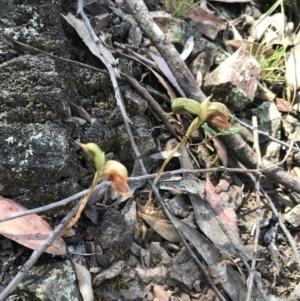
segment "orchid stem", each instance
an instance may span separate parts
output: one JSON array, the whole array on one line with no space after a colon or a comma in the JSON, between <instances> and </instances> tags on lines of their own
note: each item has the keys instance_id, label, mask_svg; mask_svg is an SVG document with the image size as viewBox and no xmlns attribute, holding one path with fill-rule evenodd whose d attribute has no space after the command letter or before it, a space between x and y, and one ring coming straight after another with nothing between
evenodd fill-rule
<instances>
[{"instance_id":1,"label":"orchid stem","mask_svg":"<svg viewBox=\"0 0 300 301\"><path fill-rule=\"evenodd\" d=\"M166 166L175 154L186 141L187 143L187 139L188 141L189 136L185 136L181 141L181 142L176 145L176 146L171 152L165 160L163 164L157 174L155 178L153 184L154 182L154 186L155 185L163 172Z\"/></svg>"},{"instance_id":2,"label":"orchid stem","mask_svg":"<svg viewBox=\"0 0 300 301\"><path fill-rule=\"evenodd\" d=\"M93 192L97 184L101 178L101 177L98 172L96 172L93 179L92 185L90 189L87 194L82 201L80 206L76 214L73 218L65 227L65 229L69 229L79 220L80 216Z\"/></svg>"},{"instance_id":3,"label":"orchid stem","mask_svg":"<svg viewBox=\"0 0 300 301\"><path fill-rule=\"evenodd\" d=\"M177 144L177 145L171 152L165 160L163 164L159 170L153 182L154 186L155 185L163 172L166 166L172 158L174 155L180 148L188 139L190 135L187 135L182 139L180 143ZM144 211L145 211L147 207L148 207L151 202L152 196L152 188L149 192L148 199L147 203L146 203Z\"/></svg>"}]
</instances>

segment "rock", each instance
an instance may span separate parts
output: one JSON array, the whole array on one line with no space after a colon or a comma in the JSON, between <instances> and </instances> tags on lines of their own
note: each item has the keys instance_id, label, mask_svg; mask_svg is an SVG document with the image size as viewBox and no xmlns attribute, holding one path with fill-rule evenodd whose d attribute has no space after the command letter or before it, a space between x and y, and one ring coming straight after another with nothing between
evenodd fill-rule
<instances>
[{"instance_id":1,"label":"rock","mask_svg":"<svg viewBox=\"0 0 300 301\"><path fill-rule=\"evenodd\" d=\"M155 265L162 261L161 251L160 242L156 242L152 241L150 245L150 255L151 263Z\"/></svg>"},{"instance_id":2,"label":"rock","mask_svg":"<svg viewBox=\"0 0 300 301\"><path fill-rule=\"evenodd\" d=\"M126 86L124 86L120 88L120 89L122 93L126 107L127 113L132 115L136 115L145 113L146 109L147 109L148 105L144 98L143 98L136 92L130 88Z\"/></svg>"},{"instance_id":3,"label":"rock","mask_svg":"<svg viewBox=\"0 0 300 301\"><path fill-rule=\"evenodd\" d=\"M162 265L159 265L153 268L146 269L144 268L140 265L137 266L136 271L139 277L143 282L147 284L151 282L158 284L166 284L166 279L168 279L169 273L167 268Z\"/></svg>"},{"instance_id":4,"label":"rock","mask_svg":"<svg viewBox=\"0 0 300 301\"><path fill-rule=\"evenodd\" d=\"M122 38L122 39L127 37L131 28L135 25L137 24L132 15L124 15L123 19L120 25L117 25L113 26L106 31L111 34L113 38Z\"/></svg>"},{"instance_id":5,"label":"rock","mask_svg":"<svg viewBox=\"0 0 300 301\"><path fill-rule=\"evenodd\" d=\"M169 276L171 264L171 259L165 250L161 247L159 242L151 242L150 252L151 264L151 268L143 268L139 263L136 268L136 272L144 283L148 283L152 282L155 284L166 284L166 279L169 279Z\"/></svg>"},{"instance_id":6,"label":"rock","mask_svg":"<svg viewBox=\"0 0 300 301\"><path fill-rule=\"evenodd\" d=\"M278 143L273 141L271 141L267 143L266 150L265 154L263 158L273 163L274 164L279 162L280 156L281 144Z\"/></svg>"},{"instance_id":7,"label":"rock","mask_svg":"<svg viewBox=\"0 0 300 301\"><path fill-rule=\"evenodd\" d=\"M25 300L40 301L61 301L66 300L83 301L78 287L76 274L70 260L65 261L57 261L56 263L48 264L42 266L34 267L18 286L18 292Z\"/></svg>"},{"instance_id":8,"label":"rock","mask_svg":"<svg viewBox=\"0 0 300 301\"><path fill-rule=\"evenodd\" d=\"M186 285L189 289L193 289L193 283L200 278L201 275L196 265L190 255L186 249L187 248L182 248L181 250L176 256L173 262L171 278L176 280Z\"/></svg>"},{"instance_id":9,"label":"rock","mask_svg":"<svg viewBox=\"0 0 300 301\"><path fill-rule=\"evenodd\" d=\"M41 55L23 55L1 64L0 85L0 99L1 103L0 112L0 141L2 146L0 152L0 194L9 196L27 208L31 208L47 204L73 194L77 191L78 171L75 161L75 153L71 150L69 133L63 122L69 115L68 106L66 102L66 93L61 87L62 81L56 69L54 60Z\"/></svg>"},{"instance_id":10,"label":"rock","mask_svg":"<svg viewBox=\"0 0 300 301\"><path fill-rule=\"evenodd\" d=\"M28 208L32 208L51 203L72 195L79 191L78 180L80 176L80 171L71 137L70 123L65 122L70 116L68 104L69 97L75 85L68 80L74 77L74 66L60 63L43 55L35 54L28 54L28 50L15 46L0 35L0 129L1 134L0 141L2 145L0 152L1 157L0 164L0 194L9 197ZM22 3L18 1L1 2L0 19L0 34L6 34L25 43L35 46L56 55L63 56L72 52L64 36L59 19L61 11L60 1L49 2L45 1L27 3ZM64 208L47 211L49 215L65 214L70 206Z\"/></svg>"},{"instance_id":11,"label":"rock","mask_svg":"<svg viewBox=\"0 0 300 301\"><path fill-rule=\"evenodd\" d=\"M156 146L152 137L149 133L152 127L151 123L148 118L144 115L133 115L129 117L134 125L131 125L132 133L134 137L137 147L141 153L148 151L150 149L154 149ZM121 160L125 165L130 167L129 169L130 171L134 163L134 155L124 125L123 125L118 128L119 133L123 137L120 150L118 154ZM151 164L153 164L153 160L148 157L143 157L143 161L146 168ZM138 165L134 172L138 173L140 169Z\"/></svg>"},{"instance_id":12,"label":"rock","mask_svg":"<svg viewBox=\"0 0 300 301\"><path fill-rule=\"evenodd\" d=\"M268 102L263 102L261 105L254 109L251 109L251 113L256 116L257 116L259 128L267 132L272 136L278 139L282 138L281 137L281 118L282 120L281 114L278 110L275 104L272 102L266 101Z\"/></svg>"},{"instance_id":13,"label":"rock","mask_svg":"<svg viewBox=\"0 0 300 301\"><path fill-rule=\"evenodd\" d=\"M185 218L189 216L190 214L188 206L189 207L187 200L185 196L179 194L174 197L166 202L166 205L170 212L175 216L181 218Z\"/></svg>"},{"instance_id":14,"label":"rock","mask_svg":"<svg viewBox=\"0 0 300 301\"><path fill-rule=\"evenodd\" d=\"M95 293L99 298L99 300L111 301L115 301L119 300L120 296L118 291L116 290L106 289L102 289L99 291L96 290Z\"/></svg>"},{"instance_id":15,"label":"rock","mask_svg":"<svg viewBox=\"0 0 300 301\"><path fill-rule=\"evenodd\" d=\"M102 222L99 229L100 231L99 236L95 239L100 245L103 251L104 257L110 263L118 260L123 259L124 255L128 252L133 242L133 229L127 225L126 221L124 216L114 209L110 209L104 213Z\"/></svg>"},{"instance_id":16,"label":"rock","mask_svg":"<svg viewBox=\"0 0 300 301\"><path fill-rule=\"evenodd\" d=\"M213 71L205 76L203 90L208 95L213 94L213 100L224 103L232 112L244 109L246 105L252 101L255 95L255 92L260 71L258 63L254 57L250 55L248 51L240 48L222 63Z\"/></svg>"},{"instance_id":17,"label":"rock","mask_svg":"<svg viewBox=\"0 0 300 301\"><path fill-rule=\"evenodd\" d=\"M295 142L300 140L300 123L298 119L289 114L282 120L283 124L283 127L285 135L287 136L289 140L291 140L293 136L294 135L295 135L294 140L295 138Z\"/></svg>"},{"instance_id":18,"label":"rock","mask_svg":"<svg viewBox=\"0 0 300 301\"><path fill-rule=\"evenodd\" d=\"M174 17L170 14L163 11L151 11L150 14L154 21L160 28L166 36L168 40L176 46L179 46L180 50L182 50L185 44L188 39L192 34L191 28L189 26L185 21Z\"/></svg>"},{"instance_id":19,"label":"rock","mask_svg":"<svg viewBox=\"0 0 300 301\"><path fill-rule=\"evenodd\" d=\"M133 282L130 282L130 285L128 289L123 289L119 291L120 295L124 301L143 301L143 292L138 280L136 279L135 278Z\"/></svg>"},{"instance_id":20,"label":"rock","mask_svg":"<svg viewBox=\"0 0 300 301\"><path fill-rule=\"evenodd\" d=\"M289 222L292 226L296 228L299 227L300 223L300 204L296 206L293 209L287 213L284 218L285 220L285 221Z\"/></svg>"}]
</instances>

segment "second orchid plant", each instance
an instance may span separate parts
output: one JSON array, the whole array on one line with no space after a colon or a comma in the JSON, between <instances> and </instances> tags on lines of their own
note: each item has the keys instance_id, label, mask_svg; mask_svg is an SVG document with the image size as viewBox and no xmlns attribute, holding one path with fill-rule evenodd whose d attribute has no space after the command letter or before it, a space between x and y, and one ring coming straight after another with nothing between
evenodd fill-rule
<instances>
[{"instance_id":1,"label":"second orchid plant","mask_svg":"<svg viewBox=\"0 0 300 301\"><path fill-rule=\"evenodd\" d=\"M200 103L192 99L182 98L177 98L172 101L172 111L175 113L179 113L183 111L186 111L191 114L196 115L196 117L190 125L184 137L181 141L172 151L166 159L157 174L154 180L154 184L158 181L165 167L174 155L179 149L189 138L192 133L196 130L206 121L220 128L228 128L231 126L228 122L229 115L229 111L227 107L223 104L218 102L210 102L211 97L208 97L207 99L200 104Z\"/></svg>"}]
</instances>

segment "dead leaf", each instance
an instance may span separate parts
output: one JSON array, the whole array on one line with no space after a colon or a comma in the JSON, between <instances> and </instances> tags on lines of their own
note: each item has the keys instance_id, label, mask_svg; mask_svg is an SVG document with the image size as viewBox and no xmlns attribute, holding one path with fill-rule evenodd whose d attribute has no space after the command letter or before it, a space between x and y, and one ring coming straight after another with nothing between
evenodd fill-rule
<instances>
[{"instance_id":1,"label":"dead leaf","mask_svg":"<svg viewBox=\"0 0 300 301\"><path fill-rule=\"evenodd\" d=\"M290 54L287 60L286 67L286 75L287 83L292 86L294 90L297 90L300 86L300 45L298 45L294 47L294 48L290 53Z\"/></svg>"},{"instance_id":2,"label":"dead leaf","mask_svg":"<svg viewBox=\"0 0 300 301\"><path fill-rule=\"evenodd\" d=\"M240 48L242 46L246 48L253 56L258 55L262 55L265 57L263 58L268 58L274 54L274 51L272 47L266 46L261 46L261 44L255 42L251 42L246 40L229 40L224 43L228 46L230 46L236 49Z\"/></svg>"},{"instance_id":3,"label":"dead leaf","mask_svg":"<svg viewBox=\"0 0 300 301\"><path fill-rule=\"evenodd\" d=\"M171 222L167 221L168 220L159 219L150 215L148 215L140 213L139 215L152 227L155 231L165 239L169 241L175 242L179 242L182 240L181 239Z\"/></svg>"},{"instance_id":4,"label":"dead leaf","mask_svg":"<svg viewBox=\"0 0 300 301\"><path fill-rule=\"evenodd\" d=\"M153 290L153 291L155 295L158 299L160 301L168 301L170 299L170 295L166 292L162 286L158 285L154 285Z\"/></svg>"},{"instance_id":5,"label":"dead leaf","mask_svg":"<svg viewBox=\"0 0 300 301\"><path fill-rule=\"evenodd\" d=\"M197 71L196 81L199 87L201 87L203 82L203 76L200 70Z\"/></svg>"},{"instance_id":6,"label":"dead leaf","mask_svg":"<svg viewBox=\"0 0 300 301\"><path fill-rule=\"evenodd\" d=\"M164 87L166 89L169 96L171 100L175 99L177 97L171 86L167 83L161 75L153 69L152 68L148 68L157 78L159 81Z\"/></svg>"},{"instance_id":7,"label":"dead leaf","mask_svg":"<svg viewBox=\"0 0 300 301\"><path fill-rule=\"evenodd\" d=\"M184 62L187 59L192 52L194 47L194 39L192 35L186 42L183 50L181 54L180 55L181 58Z\"/></svg>"},{"instance_id":8,"label":"dead leaf","mask_svg":"<svg viewBox=\"0 0 300 301\"><path fill-rule=\"evenodd\" d=\"M102 249L100 245L96 245L95 250L95 256L97 261L101 266L105 268L109 267L109 266L104 257Z\"/></svg>"},{"instance_id":9,"label":"dead leaf","mask_svg":"<svg viewBox=\"0 0 300 301\"><path fill-rule=\"evenodd\" d=\"M116 62L118 67L119 72L124 74L132 78L134 78L133 74L132 73L125 63L124 63L122 59L118 58L117 60L116 58Z\"/></svg>"},{"instance_id":10,"label":"dead leaf","mask_svg":"<svg viewBox=\"0 0 300 301\"><path fill-rule=\"evenodd\" d=\"M288 101L284 100L286 99L276 97L275 100L276 108L277 106L278 111L286 113L290 112L290 107L288 103Z\"/></svg>"},{"instance_id":11,"label":"dead leaf","mask_svg":"<svg viewBox=\"0 0 300 301\"><path fill-rule=\"evenodd\" d=\"M91 283L91 275L89 271L83 266L77 263L73 262L74 267L79 285L79 289L84 301L92 301L94 300L92 284Z\"/></svg>"},{"instance_id":12,"label":"dead leaf","mask_svg":"<svg viewBox=\"0 0 300 301\"><path fill-rule=\"evenodd\" d=\"M99 286L104 280L111 279L119 275L122 271L124 267L124 261L120 261L113 265L109 268L103 271L94 277L92 282L93 286Z\"/></svg>"},{"instance_id":13,"label":"dead leaf","mask_svg":"<svg viewBox=\"0 0 300 301\"><path fill-rule=\"evenodd\" d=\"M168 158L169 154L173 151L172 150L168 151L168 150L159 152L149 155L150 158L151 156L151 158L156 160L160 160ZM179 157L180 155L181 154L177 152L172 156L175 157Z\"/></svg>"},{"instance_id":14,"label":"dead leaf","mask_svg":"<svg viewBox=\"0 0 300 301\"><path fill-rule=\"evenodd\" d=\"M90 123L91 121L90 115L88 113L85 109L71 102L68 102L73 116L82 118L83 119Z\"/></svg>"},{"instance_id":15,"label":"dead leaf","mask_svg":"<svg viewBox=\"0 0 300 301\"><path fill-rule=\"evenodd\" d=\"M261 40L264 36L266 31L269 27L271 23L270 17L266 14L262 14L259 19L256 20L251 29L251 36L248 38L252 41L261 41Z\"/></svg>"},{"instance_id":16,"label":"dead leaf","mask_svg":"<svg viewBox=\"0 0 300 301\"><path fill-rule=\"evenodd\" d=\"M141 61L137 58L133 56L129 55L124 54L126 53L118 52L122 54L122 56L127 57L138 62L140 64L144 66L154 74L155 76L167 91L168 94L171 100L175 99L177 97L170 84L156 71L152 68L149 67L148 64L146 64Z\"/></svg>"},{"instance_id":17,"label":"dead leaf","mask_svg":"<svg viewBox=\"0 0 300 301\"><path fill-rule=\"evenodd\" d=\"M185 94L181 88L178 83L169 67L165 61L162 57L150 51L148 53L155 62L159 68L160 70L166 77L170 82L177 90L179 94L183 97L185 97Z\"/></svg>"},{"instance_id":18,"label":"dead leaf","mask_svg":"<svg viewBox=\"0 0 300 301\"><path fill-rule=\"evenodd\" d=\"M0 234L24 246L34 250L38 248L48 237L48 236L52 234L53 230L45 221L35 214L24 216L14 219L0 223ZM27 210L26 208L11 200L0 196L0 217L5 217L11 214ZM49 247L44 251L50 254L57 255L66 255L66 247L65 243L61 237L57 237L50 247Z\"/></svg>"},{"instance_id":19,"label":"dead leaf","mask_svg":"<svg viewBox=\"0 0 300 301\"><path fill-rule=\"evenodd\" d=\"M109 64L100 53L98 47L92 38L84 22L79 19L78 19L73 15L71 13L67 13L69 14L65 16L63 14L62 16L68 23L70 25L75 29L77 33L89 49L93 55L94 55L99 58L106 67L108 70L109 68L108 64ZM110 57L111 61L110 64L114 63L115 65L115 60L111 53L108 50L106 54ZM119 76L118 71L115 67L114 70L118 78ZM106 50L106 48L102 47Z\"/></svg>"},{"instance_id":20,"label":"dead leaf","mask_svg":"<svg viewBox=\"0 0 300 301\"><path fill-rule=\"evenodd\" d=\"M199 6L197 6L197 7L189 12L188 11L188 16L192 21L196 23L195 26L200 32L208 37L212 40L214 40L219 32L219 31L224 30L225 30L226 26L226 24L210 13Z\"/></svg>"},{"instance_id":21,"label":"dead leaf","mask_svg":"<svg viewBox=\"0 0 300 301\"><path fill-rule=\"evenodd\" d=\"M223 165L223 166L227 167L228 161L227 150L223 143L222 142L219 138L215 137L213 140L214 146L218 154ZM211 137L210 133L209 136Z\"/></svg>"},{"instance_id":22,"label":"dead leaf","mask_svg":"<svg viewBox=\"0 0 300 301\"><path fill-rule=\"evenodd\" d=\"M216 194L213 186L209 178L207 177L205 186L206 198L209 203L218 216L219 216L237 235L239 231L237 225L237 220L238 222L237 216L235 212L231 206L226 202L220 198L220 196Z\"/></svg>"}]
</instances>

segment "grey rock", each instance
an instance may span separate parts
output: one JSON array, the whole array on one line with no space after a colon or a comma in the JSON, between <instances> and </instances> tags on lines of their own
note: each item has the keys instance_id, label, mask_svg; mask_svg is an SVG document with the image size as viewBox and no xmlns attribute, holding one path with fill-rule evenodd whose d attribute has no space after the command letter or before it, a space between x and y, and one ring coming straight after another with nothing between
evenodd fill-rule
<instances>
[{"instance_id":1,"label":"grey rock","mask_svg":"<svg viewBox=\"0 0 300 301\"><path fill-rule=\"evenodd\" d=\"M241 48L222 63L212 72L206 75L203 90L208 95L213 94L214 98L214 101L222 102L232 111L241 111L246 105L252 101L255 95L255 92L260 71L258 63L255 58L250 55L247 51Z\"/></svg>"},{"instance_id":2,"label":"grey rock","mask_svg":"<svg viewBox=\"0 0 300 301\"><path fill-rule=\"evenodd\" d=\"M148 105L144 98L143 98L136 92L130 88L126 86L122 88L121 89L121 90L124 100L126 107L127 113L133 115L141 114L145 113L146 109L147 109Z\"/></svg>"},{"instance_id":3,"label":"grey rock","mask_svg":"<svg viewBox=\"0 0 300 301\"><path fill-rule=\"evenodd\" d=\"M0 193L11 197L26 207L33 207L49 203L63 198L77 191L78 171L77 167L74 163L75 157L70 148L68 129L62 123L69 115L65 91L61 88L62 82L56 70L54 61L42 55L24 55L1 64L0 85L0 99L1 103L0 112L0 139L2 146L0 153Z\"/></svg>"},{"instance_id":4,"label":"grey rock","mask_svg":"<svg viewBox=\"0 0 300 301\"><path fill-rule=\"evenodd\" d=\"M285 221L289 222L293 227L299 227L300 223L300 204L299 204L296 206L290 211L285 215Z\"/></svg>"},{"instance_id":5,"label":"grey rock","mask_svg":"<svg viewBox=\"0 0 300 301\"><path fill-rule=\"evenodd\" d=\"M130 285L128 289L123 289L119 291L120 295L123 299L121 300L128 301L143 301L143 293L142 288L138 281L136 279L132 282L130 282Z\"/></svg>"},{"instance_id":6,"label":"grey rock","mask_svg":"<svg viewBox=\"0 0 300 301\"><path fill-rule=\"evenodd\" d=\"M271 141L267 143L266 150L264 157L264 159L266 159L274 164L278 162L279 162L280 156L281 144L278 143L273 141Z\"/></svg>"},{"instance_id":7,"label":"grey rock","mask_svg":"<svg viewBox=\"0 0 300 301\"><path fill-rule=\"evenodd\" d=\"M156 147L156 146L152 137L149 133L151 132L152 125L148 118L144 115L131 115L130 118L133 124L131 126L132 133L136 143L137 147L141 153L145 152ZM121 161L130 166L134 166L134 155L124 125L123 125L118 128L119 135L122 142L120 150L118 154ZM148 157L143 157L143 161L146 169L153 164L153 160ZM137 174L141 171L137 162L135 170L135 174Z\"/></svg>"},{"instance_id":8,"label":"grey rock","mask_svg":"<svg viewBox=\"0 0 300 301\"><path fill-rule=\"evenodd\" d=\"M111 34L113 38L122 38L122 39L127 37L131 28L135 25L137 24L133 17L130 15L125 15L123 18L122 22L120 25L116 25L110 28L109 28L107 32Z\"/></svg>"},{"instance_id":9,"label":"grey rock","mask_svg":"<svg viewBox=\"0 0 300 301\"><path fill-rule=\"evenodd\" d=\"M257 116L258 122L259 127L263 129L269 133L272 136L278 139L280 139L281 135L281 114L278 110L275 104L275 103L267 101L268 102L263 102L260 106L256 108L251 110L252 114Z\"/></svg>"},{"instance_id":10,"label":"grey rock","mask_svg":"<svg viewBox=\"0 0 300 301\"><path fill-rule=\"evenodd\" d=\"M18 292L25 300L40 301L61 301L66 300L83 301L78 287L76 274L72 265L68 259L67 261L59 262L52 264L48 265L48 264L36 267L26 275L24 279L18 286Z\"/></svg>"},{"instance_id":11,"label":"grey rock","mask_svg":"<svg viewBox=\"0 0 300 301\"><path fill-rule=\"evenodd\" d=\"M138 265L136 269L136 271L141 280L145 283L149 283L152 282L158 284L166 284L166 281L169 277L169 273L168 269L164 266L163 265L159 265L153 268L144 269L141 265Z\"/></svg>"},{"instance_id":12,"label":"grey rock","mask_svg":"<svg viewBox=\"0 0 300 301\"><path fill-rule=\"evenodd\" d=\"M149 13L155 22L160 28L166 36L169 41L182 49L188 39L191 35L192 31L190 27L187 22L184 21L174 17L170 14L165 12L166 11L154 11Z\"/></svg>"},{"instance_id":13,"label":"grey rock","mask_svg":"<svg viewBox=\"0 0 300 301\"><path fill-rule=\"evenodd\" d=\"M186 285L189 289L193 289L193 283L197 280L199 280L201 275L196 265L186 249L187 248L182 248L182 249L176 256L173 262L172 271L172 276L171 274L172 279L175 279L180 282Z\"/></svg>"},{"instance_id":14,"label":"grey rock","mask_svg":"<svg viewBox=\"0 0 300 301\"><path fill-rule=\"evenodd\" d=\"M96 290L95 293L100 299L107 301L114 301L119 300L120 296L118 291L117 290L103 289L99 290L101 291Z\"/></svg>"},{"instance_id":15,"label":"grey rock","mask_svg":"<svg viewBox=\"0 0 300 301\"><path fill-rule=\"evenodd\" d=\"M96 239L99 243L103 251L104 257L107 261L112 262L122 259L124 255L128 252L133 242L133 229L128 226L124 216L114 209L110 209L104 213L103 217L103 221L101 222L99 235Z\"/></svg>"},{"instance_id":16,"label":"grey rock","mask_svg":"<svg viewBox=\"0 0 300 301\"><path fill-rule=\"evenodd\" d=\"M190 214L188 206L188 203L184 195L176 195L175 197L171 199L166 202L166 205L171 213L176 216L180 218L186 218Z\"/></svg>"},{"instance_id":17,"label":"grey rock","mask_svg":"<svg viewBox=\"0 0 300 301\"><path fill-rule=\"evenodd\" d=\"M294 134L295 136L294 138L296 142L300 140L300 123L298 119L289 114L282 120L283 124L283 129L285 134L288 138L290 141L292 138Z\"/></svg>"},{"instance_id":18,"label":"grey rock","mask_svg":"<svg viewBox=\"0 0 300 301\"><path fill-rule=\"evenodd\" d=\"M160 245L160 242L156 242L152 241L150 245L150 256L152 264L156 265L162 261L162 255L161 253L162 249Z\"/></svg>"}]
</instances>

